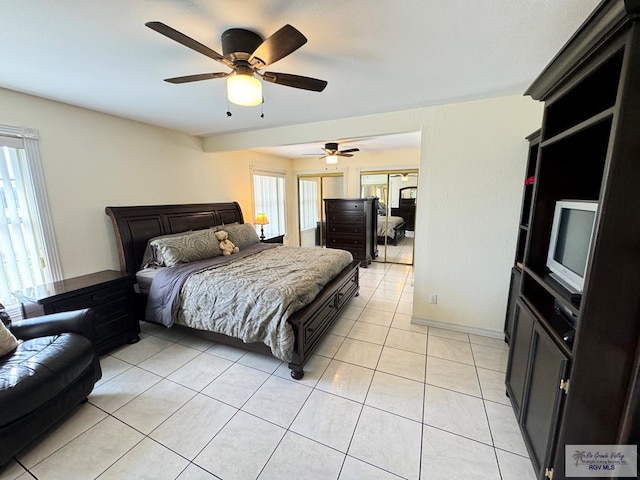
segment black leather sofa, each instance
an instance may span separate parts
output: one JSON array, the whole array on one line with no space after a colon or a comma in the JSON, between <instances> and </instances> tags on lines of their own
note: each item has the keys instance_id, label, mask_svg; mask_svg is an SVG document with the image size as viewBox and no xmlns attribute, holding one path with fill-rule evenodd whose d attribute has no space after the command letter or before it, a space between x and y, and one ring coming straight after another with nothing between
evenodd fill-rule
<instances>
[{"instance_id":1,"label":"black leather sofa","mask_svg":"<svg viewBox=\"0 0 640 480\"><path fill-rule=\"evenodd\" d=\"M9 327L14 336L24 341L11 353L0 359L0 466L12 457L63 417L87 397L102 374L98 357L94 347L94 315L91 309L65 312L14 322Z\"/></svg>"}]
</instances>

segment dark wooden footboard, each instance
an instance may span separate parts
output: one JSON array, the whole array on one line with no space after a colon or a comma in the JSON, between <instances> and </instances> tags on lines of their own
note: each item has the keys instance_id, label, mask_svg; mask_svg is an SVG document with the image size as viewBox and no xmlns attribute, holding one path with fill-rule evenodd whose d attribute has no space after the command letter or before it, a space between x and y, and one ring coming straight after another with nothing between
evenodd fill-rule
<instances>
[{"instance_id":1,"label":"dark wooden footboard","mask_svg":"<svg viewBox=\"0 0 640 480\"><path fill-rule=\"evenodd\" d=\"M399 241L405 238L406 232L406 225L404 222L397 225L394 229L394 237L387 237L386 240L387 243L393 245L397 245ZM377 244L385 244L385 236L377 236Z\"/></svg>"},{"instance_id":2,"label":"dark wooden footboard","mask_svg":"<svg viewBox=\"0 0 640 480\"><path fill-rule=\"evenodd\" d=\"M355 261L347 267L321 291L314 301L291 316L288 321L294 329L295 343L293 358L289 365L293 379L301 379L304 374L303 366L324 337L341 312L345 309L350 299L359 294L359 262Z\"/></svg>"},{"instance_id":3,"label":"dark wooden footboard","mask_svg":"<svg viewBox=\"0 0 640 480\"><path fill-rule=\"evenodd\" d=\"M291 370L291 377L298 380L303 377L305 364L331 327L353 297L359 295L359 261L354 261L329 283L323 289L312 302L292 315L287 321L292 326L295 337L294 351L292 360L288 365ZM271 356L271 349L262 342L246 343L240 339L228 336L220 333L193 329L192 331L199 336L220 343ZM140 295L140 301L146 302L146 298ZM144 305L139 308L144 312Z\"/></svg>"}]
</instances>

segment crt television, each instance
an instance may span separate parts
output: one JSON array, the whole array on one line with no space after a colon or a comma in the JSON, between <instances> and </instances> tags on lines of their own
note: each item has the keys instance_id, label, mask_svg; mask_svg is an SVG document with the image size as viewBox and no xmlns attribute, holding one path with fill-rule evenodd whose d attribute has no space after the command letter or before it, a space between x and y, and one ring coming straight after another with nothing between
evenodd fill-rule
<instances>
[{"instance_id":1,"label":"crt television","mask_svg":"<svg viewBox=\"0 0 640 480\"><path fill-rule=\"evenodd\" d=\"M550 271L553 278L572 293L582 293L588 258L592 243L598 207L598 203L593 201L564 200L556 202L548 254L546 264Z\"/></svg>"}]
</instances>

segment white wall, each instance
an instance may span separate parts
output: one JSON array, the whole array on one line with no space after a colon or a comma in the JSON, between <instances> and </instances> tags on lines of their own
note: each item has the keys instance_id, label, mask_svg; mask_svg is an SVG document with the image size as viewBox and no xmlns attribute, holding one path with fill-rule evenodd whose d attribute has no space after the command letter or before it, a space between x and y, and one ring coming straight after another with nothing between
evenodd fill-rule
<instances>
[{"instance_id":1,"label":"white wall","mask_svg":"<svg viewBox=\"0 0 640 480\"><path fill-rule=\"evenodd\" d=\"M208 137L204 141L205 151L235 150L255 147L315 142L338 138L348 138L418 131L422 132L422 143L419 155L419 189L416 224L414 317L419 320L440 322L453 326L499 333L503 326L510 270L513 261L522 183L528 145L524 138L541 125L542 105L528 98L516 96L498 98L294 126ZM343 162L338 166L348 169L348 195L359 196L359 175ZM430 293L438 293L438 305L430 305L427 300ZM297 172L301 161L295 160L293 169Z\"/></svg>"},{"instance_id":2,"label":"white wall","mask_svg":"<svg viewBox=\"0 0 640 480\"><path fill-rule=\"evenodd\" d=\"M253 221L252 198L249 164L255 162L288 170L291 161L257 154L237 153L204 153L201 138L7 90L0 89L0 123L38 129L40 137L39 145L63 274L67 278L106 269L119 269L112 226L104 212L105 206L232 201L239 201L248 223Z\"/></svg>"}]
</instances>

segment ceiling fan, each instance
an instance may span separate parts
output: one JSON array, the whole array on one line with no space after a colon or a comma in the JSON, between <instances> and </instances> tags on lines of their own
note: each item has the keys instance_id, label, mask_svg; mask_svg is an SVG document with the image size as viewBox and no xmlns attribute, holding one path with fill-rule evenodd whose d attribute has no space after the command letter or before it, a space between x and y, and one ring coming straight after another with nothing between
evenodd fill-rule
<instances>
[{"instance_id":1,"label":"ceiling fan","mask_svg":"<svg viewBox=\"0 0 640 480\"><path fill-rule=\"evenodd\" d=\"M223 55L159 21L152 21L145 24L149 28L228 67L232 71L197 74L164 79L168 83L178 84L220 78L227 78L227 94L230 101L238 105L253 106L263 102L261 82L257 79L256 75L265 81L299 89L321 92L327 85L327 81L314 78L284 73L259 71L264 68L291 54L307 42L307 38L293 26L287 24L272 35L266 39L249 30L237 28L228 29L221 36Z\"/></svg>"},{"instance_id":2,"label":"ceiling fan","mask_svg":"<svg viewBox=\"0 0 640 480\"><path fill-rule=\"evenodd\" d=\"M322 159L326 159L326 164L334 164L338 162L338 157L352 157L354 152L361 151L357 148L352 148L344 150L339 150L339 145L335 142L330 142L325 144L324 148L321 148L326 154L318 158Z\"/></svg>"}]
</instances>

